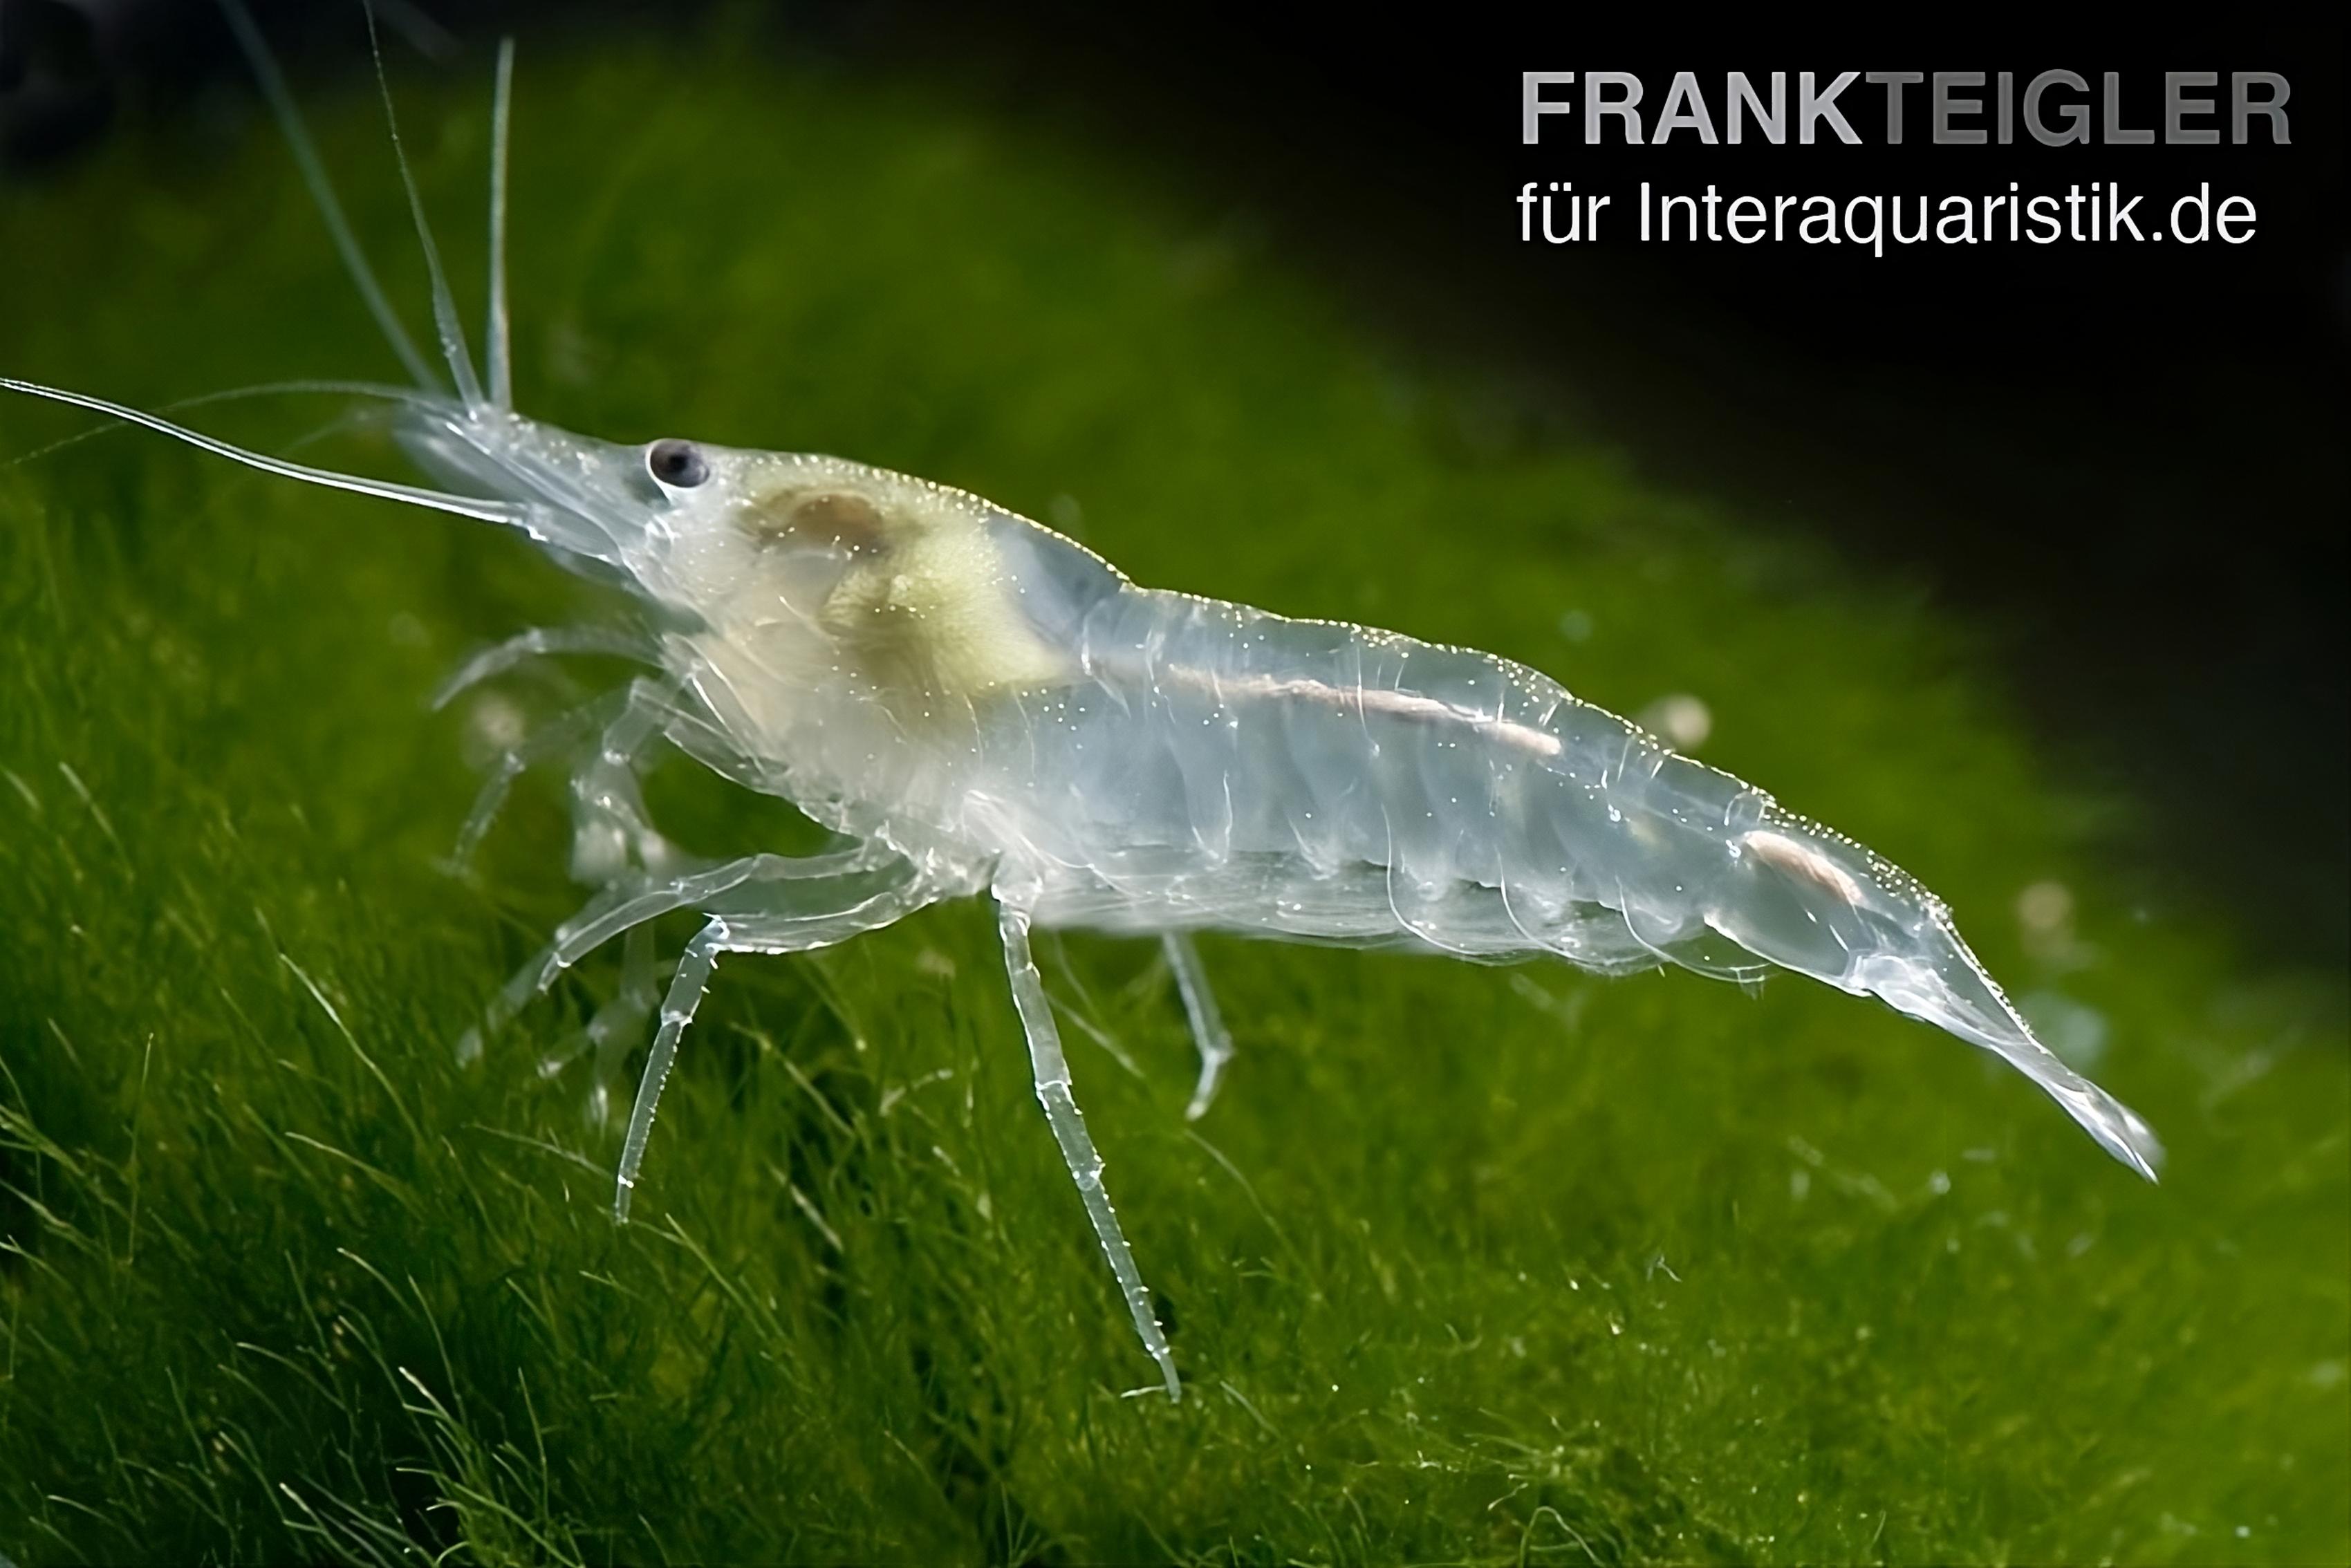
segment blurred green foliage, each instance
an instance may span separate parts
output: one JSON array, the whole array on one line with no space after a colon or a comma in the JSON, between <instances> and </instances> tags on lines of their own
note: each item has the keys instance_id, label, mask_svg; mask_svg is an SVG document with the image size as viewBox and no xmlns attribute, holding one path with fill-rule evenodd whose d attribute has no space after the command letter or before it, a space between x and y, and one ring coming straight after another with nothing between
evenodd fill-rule
<instances>
[{"instance_id":1,"label":"blurred green foliage","mask_svg":"<svg viewBox=\"0 0 2351 1568\"><path fill-rule=\"evenodd\" d=\"M1791 979L1755 998L1682 974L1625 979L1214 941L1207 948L1244 1055L1212 1115L1186 1125L1191 1055L1169 980L1146 946L1071 937L1044 952L1113 1192L1172 1327L1190 1397L1133 1396L1152 1382L1036 1107L985 912L950 905L823 956L725 964L674 1082L630 1228L606 1215L618 1132L583 1120L584 1080L538 1071L612 981L593 964L469 1070L449 1044L569 905L560 779L528 783L469 881L439 871L497 725L553 715L613 671L523 674L439 716L423 698L463 653L523 625L611 612L611 602L488 529L277 483L119 432L0 473L0 1549L16 1562L391 1561L2340 1561L2351 1553L2351 1089L2339 988L2263 976L2209 917L2135 910L2119 860L2156 852L2039 768L1965 637L1891 591L1648 476L1470 366L1430 364L1383 340L1198 193L915 85L796 68L706 37L522 63L514 181L519 393L530 413L594 433L831 450L964 485L1081 535L1144 580L1491 647L1625 712L1688 691L1715 716L1704 756L1876 845L1947 894L1992 968L2052 1016L2171 1145L2168 1185L2139 1185L2016 1076L1886 1010ZM243 110L138 136L0 207L0 369L143 402L298 375L392 375L269 126ZM486 90L404 82L411 145L461 282L478 277ZM316 104L326 154L397 293L422 298L374 106L356 93ZM317 397L191 410L211 429L391 473L397 458ZM660 810L702 849L782 841L781 814L673 764L654 779ZM89 422L20 402L0 408L0 449L13 457ZM2028 942L2019 894L2057 881L2074 912Z\"/></svg>"}]
</instances>

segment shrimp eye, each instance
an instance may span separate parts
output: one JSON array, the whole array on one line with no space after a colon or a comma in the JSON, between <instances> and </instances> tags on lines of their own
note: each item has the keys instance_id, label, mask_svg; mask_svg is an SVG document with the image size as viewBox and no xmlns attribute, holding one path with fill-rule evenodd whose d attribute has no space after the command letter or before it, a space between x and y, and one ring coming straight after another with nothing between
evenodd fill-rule
<instances>
[{"instance_id":1,"label":"shrimp eye","mask_svg":"<svg viewBox=\"0 0 2351 1568\"><path fill-rule=\"evenodd\" d=\"M647 449L646 463L649 473L662 484L677 489L698 486L709 478L709 466L696 444L685 440L672 438L656 441Z\"/></svg>"}]
</instances>

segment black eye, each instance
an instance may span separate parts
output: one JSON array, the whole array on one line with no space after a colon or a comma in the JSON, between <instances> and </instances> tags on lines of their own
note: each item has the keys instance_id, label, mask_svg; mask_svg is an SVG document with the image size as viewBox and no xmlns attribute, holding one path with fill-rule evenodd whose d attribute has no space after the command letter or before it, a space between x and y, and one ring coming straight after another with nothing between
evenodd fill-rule
<instances>
[{"instance_id":1,"label":"black eye","mask_svg":"<svg viewBox=\"0 0 2351 1568\"><path fill-rule=\"evenodd\" d=\"M697 446L689 441L673 438L656 441L647 449L646 461L648 470L654 478L666 486L681 488L693 487L703 484L709 476L708 465Z\"/></svg>"}]
</instances>

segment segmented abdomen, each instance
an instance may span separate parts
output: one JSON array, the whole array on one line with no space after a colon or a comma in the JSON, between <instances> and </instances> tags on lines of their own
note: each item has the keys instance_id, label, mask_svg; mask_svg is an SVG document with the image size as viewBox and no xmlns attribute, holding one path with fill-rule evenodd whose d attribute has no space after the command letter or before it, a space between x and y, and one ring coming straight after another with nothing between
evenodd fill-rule
<instances>
[{"instance_id":1,"label":"segmented abdomen","mask_svg":"<svg viewBox=\"0 0 2351 1568\"><path fill-rule=\"evenodd\" d=\"M2047 1051L1958 934L1944 905L1910 877L1859 844L1778 808L1763 792L1680 756L1537 673L1490 656L1349 625L1289 620L1236 605L1113 585L1105 573L1050 625L1081 678L1008 703L984 728L967 804L967 837L1001 848L999 873L1026 877L1041 923L1143 932L1195 926L1365 945L1400 943L1491 959L1544 951L1602 971L1677 963L1711 975L1748 977L1772 964L1886 1002L2000 1055L2026 1073L2116 1156L2151 1176L2161 1149L2143 1121Z\"/></svg>"},{"instance_id":2,"label":"segmented abdomen","mask_svg":"<svg viewBox=\"0 0 2351 1568\"><path fill-rule=\"evenodd\" d=\"M1674 755L1619 718L1575 699L1548 677L1502 660L1353 626L1290 620L1240 606L1129 588L1096 600L1074 635L1085 681L1029 697L989 747L1010 777L990 797L1040 803L1021 833L1050 874L1041 919L1130 929L1190 925L1353 942L1399 942L1486 957L1547 950L1598 968L1640 967L1668 956L1706 967L1702 885L1728 867L1737 838L1761 820L1769 800L1732 779Z\"/></svg>"}]
</instances>

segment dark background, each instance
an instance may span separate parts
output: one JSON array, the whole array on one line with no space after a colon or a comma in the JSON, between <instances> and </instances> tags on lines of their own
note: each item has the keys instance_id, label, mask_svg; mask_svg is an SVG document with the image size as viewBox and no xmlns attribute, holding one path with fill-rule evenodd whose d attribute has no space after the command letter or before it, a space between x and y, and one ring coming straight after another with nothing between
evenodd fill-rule
<instances>
[{"instance_id":1,"label":"dark background","mask_svg":"<svg viewBox=\"0 0 2351 1568\"><path fill-rule=\"evenodd\" d=\"M778 49L818 50L863 68L905 68L1153 162L1250 215L1361 314L1437 358L1500 368L1533 407L1573 407L1666 484L1718 494L1781 527L1809 532L1993 631L2014 694L2069 765L2145 802L2150 890L2203 889L2231 903L2251 944L2290 960L2341 967L2351 938L2351 779L2346 719L2346 339L2351 339L2351 261L2344 229L2345 24L2225 13L2137 31L1955 15L1932 27L1727 25L1666 7L1606 18L1578 6L1510 24L1468 8L1413 8L1397 21L1026 0L978 7L835 1L771 9ZM1520 142L1520 70L1635 70L1654 115L1675 70L1696 72L1719 114L1722 72L1814 69L2013 70L2019 85L2048 68L2123 72L2126 125L2157 124L2164 69L2218 70L2245 68L2290 78L2292 146L2221 146L1933 147L1923 85L1911 89L1906 145L1879 145L1880 89L1857 82L1839 101L1865 145L1586 148L1570 120L1549 120L1540 150ZM1876 260L1844 248L1635 244L1629 205L1639 180L1675 193L1941 195L2114 180L2146 193L2142 227L2199 182L2253 199L2261 223L2253 244L1916 247ZM242 88L243 70L209 0L0 0L0 155L8 179L60 177L114 126ZM701 5L385 4L393 47L473 69L494 34L663 30ZM356 69L366 58L355 7L309 2L255 5L299 75ZM1614 194L1613 244L1521 245L1514 193L1528 178Z\"/></svg>"}]
</instances>

